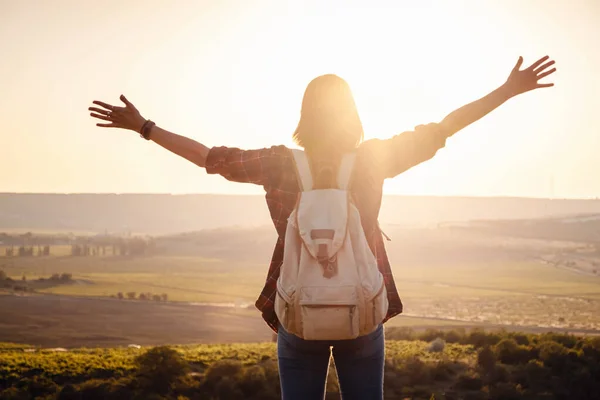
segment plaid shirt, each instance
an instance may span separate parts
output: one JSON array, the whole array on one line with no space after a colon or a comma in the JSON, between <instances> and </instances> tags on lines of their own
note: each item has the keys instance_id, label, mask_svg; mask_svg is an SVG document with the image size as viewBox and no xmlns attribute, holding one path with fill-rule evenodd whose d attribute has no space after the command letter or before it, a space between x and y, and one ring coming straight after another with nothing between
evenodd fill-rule
<instances>
[{"instance_id":1,"label":"plaid shirt","mask_svg":"<svg viewBox=\"0 0 600 400\"><path fill-rule=\"evenodd\" d=\"M358 148L351 189L353 199L360 213L362 223L369 245L377 258L378 266L384 278L389 302L389 308L384 322L401 313L403 306L398 294L385 248L383 239L377 220L381 204L383 184L386 178L392 178L414 166L433 157L440 148L444 147L447 136L438 123L417 126L414 131L407 131L386 140L373 139L363 142ZM261 312L263 318L276 333L278 324L274 308L276 285L283 259L285 235L288 218L296 204L298 192L300 190L293 157L290 149L284 146L273 147L254 150L244 150L228 147L213 147L209 152L206 162L206 169L209 174L219 174L230 181L262 185L266 192L266 202L278 236L265 284L255 305Z\"/></svg>"}]
</instances>

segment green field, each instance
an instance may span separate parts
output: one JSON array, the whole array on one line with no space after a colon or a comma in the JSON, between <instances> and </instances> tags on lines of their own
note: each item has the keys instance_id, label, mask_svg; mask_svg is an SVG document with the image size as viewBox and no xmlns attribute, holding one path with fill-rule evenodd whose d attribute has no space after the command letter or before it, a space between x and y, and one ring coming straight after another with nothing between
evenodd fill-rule
<instances>
[{"instance_id":1,"label":"green field","mask_svg":"<svg viewBox=\"0 0 600 400\"><path fill-rule=\"evenodd\" d=\"M103 257L73 257L66 255L52 255L47 257L15 258L0 257L0 266L12 279L21 279L23 275L30 280L66 272L72 273L75 284L57 286L41 290L44 293L84 296L110 296L118 293L137 292L166 293L171 301L204 302L252 301L259 291L264 280L264 274L258 266L226 263L218 260L204 259L199 257L161 256L137 258Z\"/></svg>"},{"instance_id":2,"label":"green field","mask_svg":"<svg viewBox=\"0 0 600 400\"><path fill-rule=\"evenodd\" d=\"M73 274L73 278L81 282L75 285L51 287L43 291L49 293L90 296L110 296L120 292L138 292L167 293L172 301L207 302L254 301L264 282L269 264L247 263L190 256L159 256L132 258L107 256L87 257L70 257L67 246L56 246L49 257L0 257L0 266L12 279L35 279L65 272ZM480 263L473 265L432 266L400 266L394 268L397 286L403 298L442 298L459 296L468 297L481 297L507 295L538 294L595 298L600 297L600 278L582 275L534 262L492 263Z\"/></svg>"},{"instance_id":3,"label":"green field","mask_svg":"<svg viewBox=\"0 0 600 400\"><path fill-rule=\"evenodd\" d=\"M467 264L437 267L412 266L396 268L394 271L398 281L398 285L403 291L411 296L429 296L433 294L441 296L450 296L455 295L458 287L464 295L495 295L508 292L542 294L568 296L584 296L594 297L600 295L600 277L588 276L561 269L535 262L515 262L497 263L485 262L469 265Z\"/></svg>"},{"instance_id":4,"label":"green field","mask_svg":"<svg viewBox=\"0 0 600 400\"><path fill-rule=\"evenodd\" d=\"M403 301L405 314L414 318L390 320L392 326L405 326L414 321L414 326L485 325L521 326L525 329L540 327L586 332L600 331L600 276L564 268L557 264L539 262L540 257L551 253L566 257L575 246L571 243L539 242L512 240L438 229L424 230L398 230L391 232L395 241L386 244L399 293ZM113 255L109 246L105 255L85 256L72 256L70 246L52 246L48 257L4 257L4 249L0 247L0 269L18 283L24 276L33 291L44 294L108 298L122 294L126 299L130 293L138 300L141 293L145 298L165 295L169 302L249 305L256 319L261 317L252 307L262 288L266 277L274 238L271 229L245 230L234 228L170 236L156 239L156 246L161 250L150 255L130 256ZM72 280L37 283L37 279L65 273L72 274ZM60 309L47 308L47 312L62 315ZM76 336L69 335L70 340L80 343ZM38 325L42 323L35 319L27 323ZM181 311L183 315L193 315L193 311ZM201 326L201 320L196 320L196 326ZM127 338L139 335L123 334Z\"/></svg>"}]
</instances>

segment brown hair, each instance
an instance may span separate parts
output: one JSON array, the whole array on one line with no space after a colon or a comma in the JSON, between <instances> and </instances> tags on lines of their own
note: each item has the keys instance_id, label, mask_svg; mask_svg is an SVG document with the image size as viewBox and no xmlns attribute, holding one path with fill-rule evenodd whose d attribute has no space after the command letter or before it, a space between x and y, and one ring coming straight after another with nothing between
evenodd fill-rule
<instances>
[{"instance_id":1,"label":"brown hair","mask_svg":"<svg viewBox=\"0 0 600 400\"><path fill-rule=\"evenodd\" d=\"M318 151L325 149L334 151L347 152L354 150L362 141L364 137L363 129L351 90L347 82L333 73L314 78L308 85L305 91L302 103L300 120L293 136L295 142L309 152Z\"/></svg>"}]
</instances>

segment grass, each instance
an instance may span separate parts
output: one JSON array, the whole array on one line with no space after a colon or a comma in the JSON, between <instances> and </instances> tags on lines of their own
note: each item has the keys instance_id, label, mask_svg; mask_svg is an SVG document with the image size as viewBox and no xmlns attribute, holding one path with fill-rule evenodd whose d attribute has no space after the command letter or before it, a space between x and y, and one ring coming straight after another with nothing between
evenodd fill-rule
<instances>
[{"instance_id":1,"label":"grass","mask_svg":"<svg viewBox=\"0 0 600 400\"><path fill-rule=\"evenodd\" d=\"M51 257L0 257L0 268L14 279L20 279L24 274L29 280L65 272L72 273L74 279L88 284L57 286L44 290L49 293L84 296L109 296L121 292L137 292L166 293L172 301L206 302L253 301L261 290L266 274L267 266L254 263L234 262L190 256L161 256L133 258L108 256L86 257L70 257L68 245L51 247ZM434 298L477 297L520 296L524 294L539 294L581 297L600 299L600 278L587 276L535 262L490 263L432 266L401 266L394 269L397 286L403 298L428 299Z\"/></svg>"},{"instance_id":2,"label":"grass","mask_svg":"<svg viewBox=\"0 0 600 400\"><path fill-rule=\"evenodd\" d=\"M395 275L399 285L405 293L419 297L428 297L433 295L442 297L456 295L458 289L463 296L493 296L510 292L515 295L522 294L542 294L566 296L583 296L592 298L600 296L600 277L587 276L536 262L493 263L483 263L424 268L419 266L405 267L395 269Z\"/></svg>"},{"instance_id":3,"label":"grass","mask_svg":"<svg viewBox=\"0 0 600 400\"><path fill-rule=\"evenodd\" d=\"M83 296L110 296L118 293L137 292L166 293L171 301L206 302L252 301L260 290L265 277L265 271L250 264L230 264L219 261L197 257L185 257L161 256L140 258L52 256L48 257L10 258L0 257L0 266L12 279L20 279L24 275L29 279L35 279L57 273L70 272L79 284L55 286L41 291L47 293Z\"/></svg>"}]
</instances>

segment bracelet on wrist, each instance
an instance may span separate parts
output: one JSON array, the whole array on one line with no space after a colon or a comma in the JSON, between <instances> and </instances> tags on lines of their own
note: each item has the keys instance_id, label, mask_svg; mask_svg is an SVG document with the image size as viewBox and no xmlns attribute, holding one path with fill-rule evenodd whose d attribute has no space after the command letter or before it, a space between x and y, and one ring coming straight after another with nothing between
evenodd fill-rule
<instances>
[{"instance_id":1,"label":"bracelet on wrist","mask_svg":"<svg viewBox=\"0 0 600 400\"><path fill-rule=\"evenodd\" d=\"M155 124L154 122L148 119L144 123L141 128L139 134L140 132L141 137L147 140L150 140L150 132L152 128Z\"/></svg>"}]
</instances>

